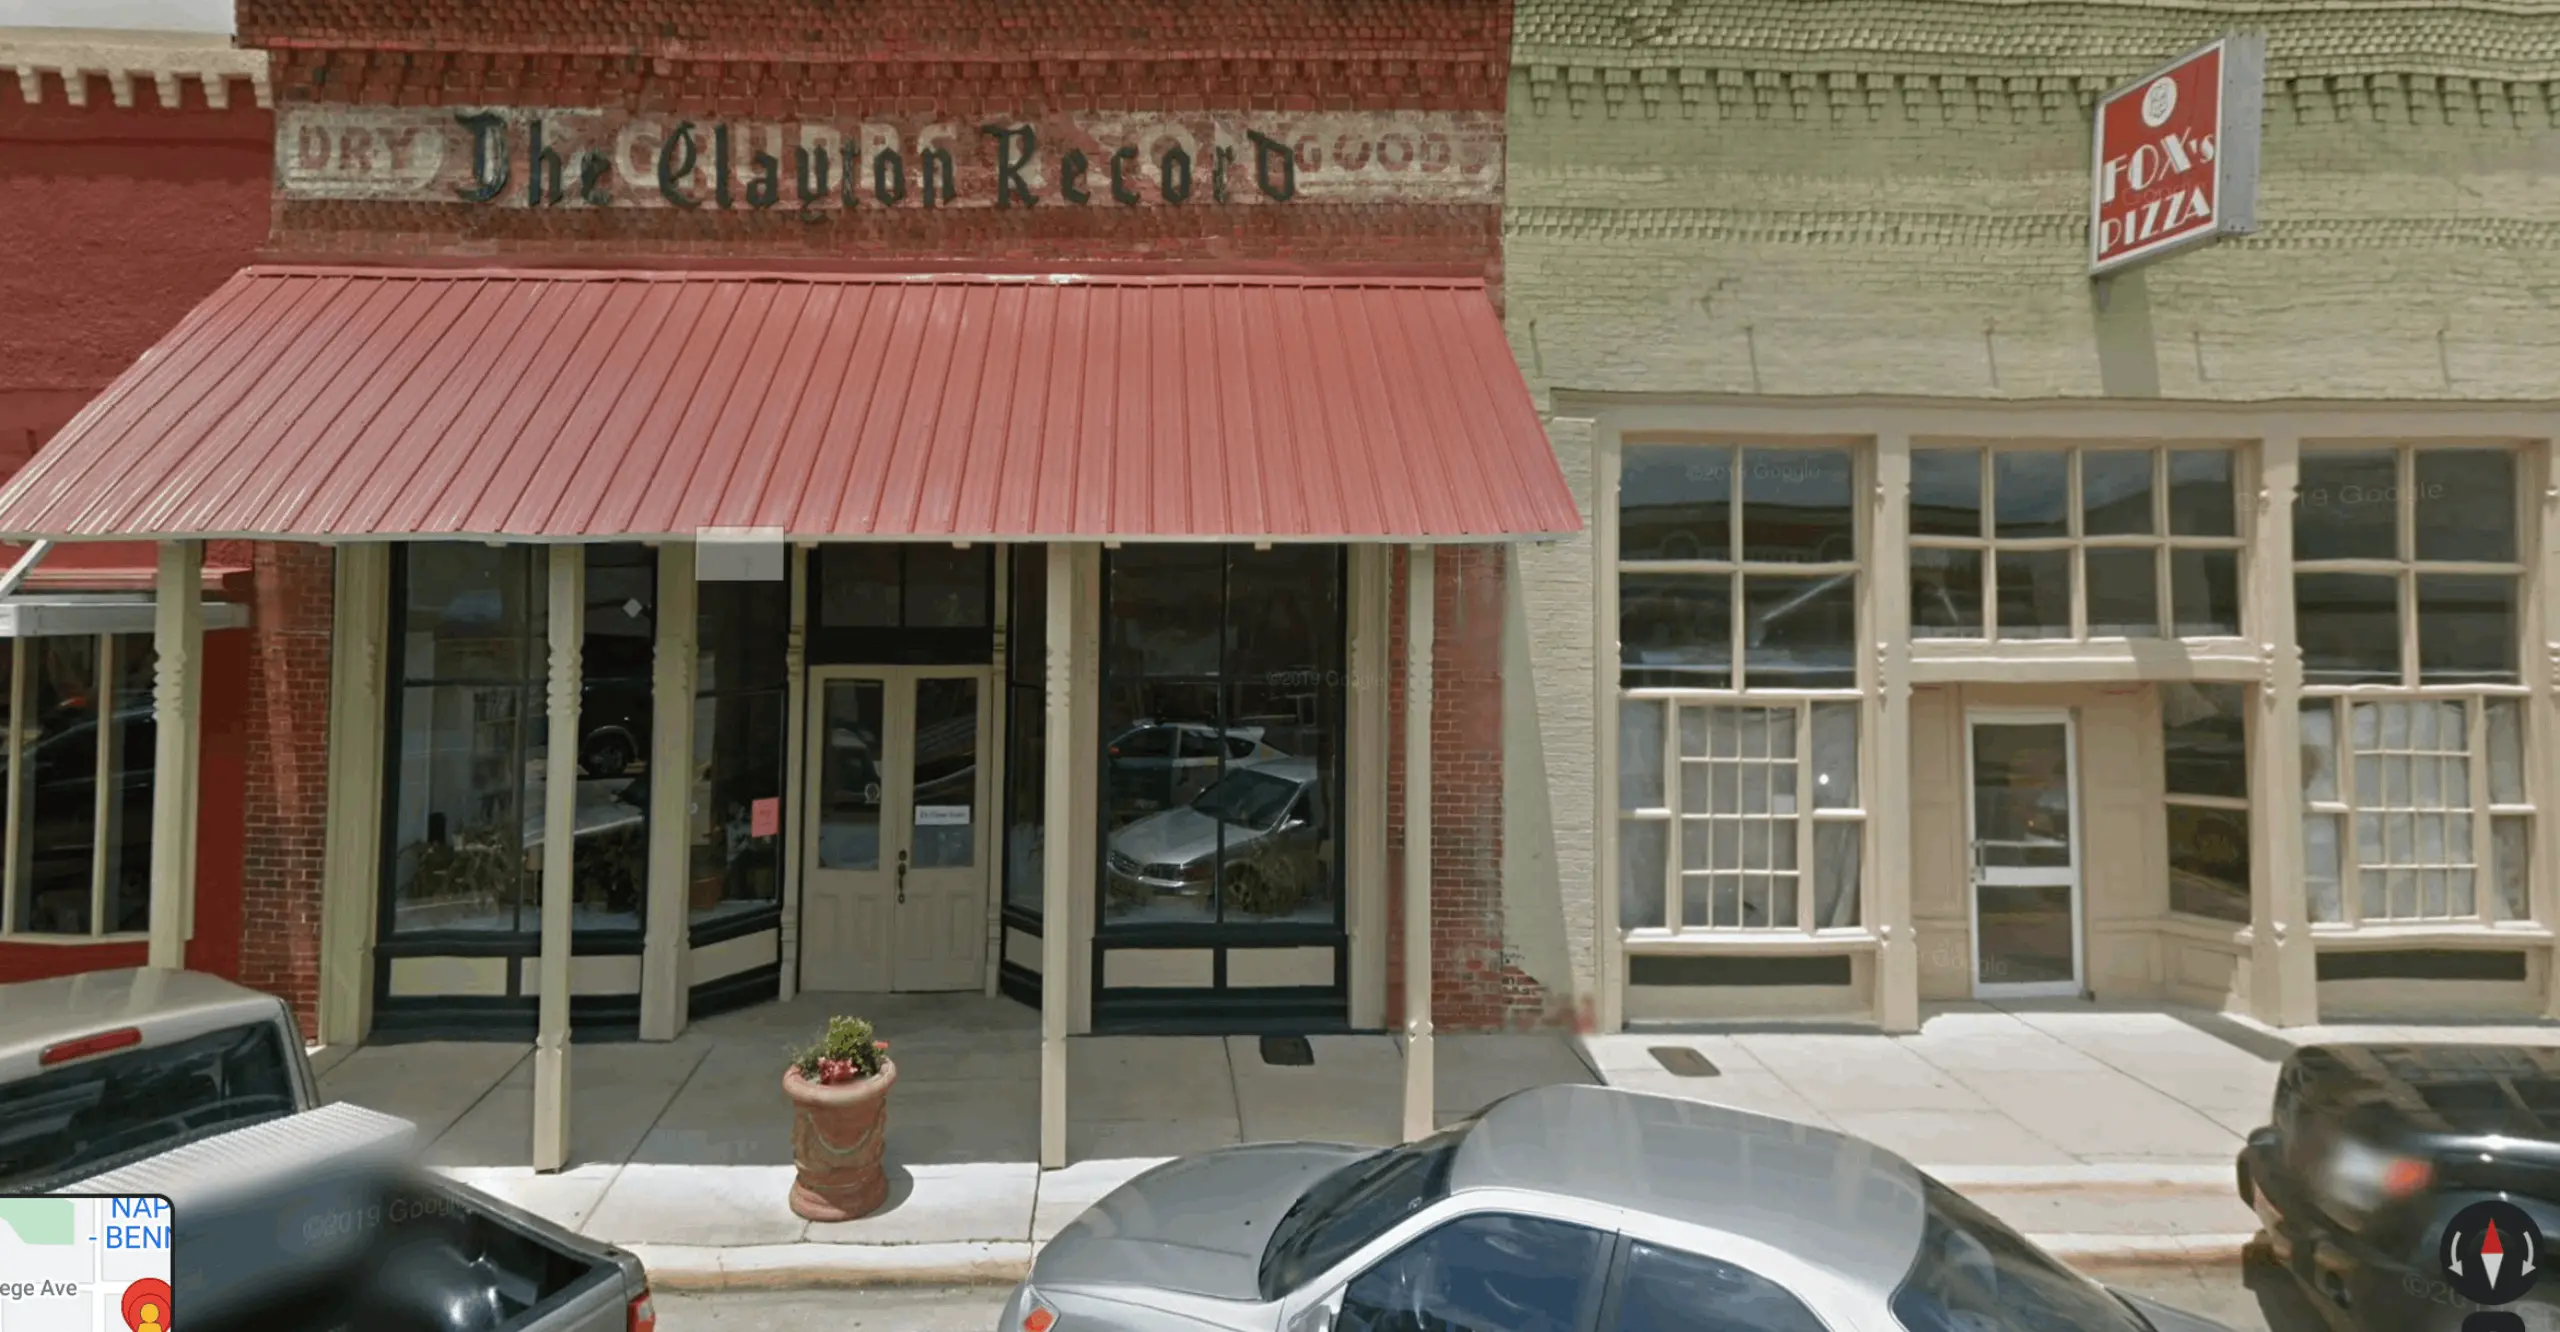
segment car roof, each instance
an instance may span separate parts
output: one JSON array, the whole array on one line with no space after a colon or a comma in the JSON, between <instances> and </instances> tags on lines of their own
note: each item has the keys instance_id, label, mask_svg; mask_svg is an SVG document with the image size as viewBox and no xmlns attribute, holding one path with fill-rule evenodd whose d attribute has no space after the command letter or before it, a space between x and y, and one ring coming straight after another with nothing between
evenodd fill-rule
<instances>
[{"instance_id":1,"label":"car roof","mask_svg":"<svg viewBox=\"0 0 2560 1332\"><path fill-rule=\"evenodd\" d=\"M201 972L156 968L123 968L0 986L0 1065L21 1057L33 1060L45 1046L116 1027L226 1017L243 1023L273 1019L281 1003L273 996Z\"/></svg>"},{"instance_id":2,"label":"car roof","mask_svg":"<svg viewBox=\"0 0 2560 1332\"><path fill-rule=\"evenodd\" d=\"M2415 1133L2463 1136L2484 1135L2560 1141L2560 1048L2459 1043L2324 1043L2295 1050L2286 1062L2304 1077L2307 1092L2327 1100L2353 1103L2367 1125L2395 1124Z\"/></svg>"},{"instance_id":3,"label":"car roof","mask_svg":"<svg viewBox=\"0 0 2560 1332\"><path fill-rule=\"evenodd\" d=\"M1266 773L1302 784L1316 779L1319 775L1316 762L1312 757L1291 756L1255 761L1230 763L1228 771L1248 770Z\"/></svg>"},{"instance_id":4,"label":"car roof","mask_svg":"<svg viewBox=\"0 0 2560 1332\"><path fill-rule=\"evenodd\" d=\"M1851 1284L1882 1292L1897 1287L1917 1255L1925 1218L1924 1175L1902 1158L1874 1144L1827 1129L1699 1100L1585 1084L1554 1084L1517 1093L1491 1105L1463 1138L1451 1169L1451 1190L1506 1188L1570 1197L1729 1234L1787 1251Z\"/></svg>"}]
</instances>

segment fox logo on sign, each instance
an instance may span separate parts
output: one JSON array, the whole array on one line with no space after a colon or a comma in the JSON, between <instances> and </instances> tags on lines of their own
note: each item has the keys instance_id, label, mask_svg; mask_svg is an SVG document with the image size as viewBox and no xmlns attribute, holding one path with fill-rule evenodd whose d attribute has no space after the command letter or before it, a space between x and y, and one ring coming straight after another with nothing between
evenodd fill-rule
<instances>
[{"instance_id":1,"label":"fox logo on sign","mask_svg":"<svg viewBox=\"0 0 2560 1332\"><path fill-rule=\"evenodd\" d=\"M2255 169L2263 95L2263 41L2234 35L2217 40L2101 99L2095 119L2090 269L2095 277L2225 234L2244 233L2254 228Z\"/></svg>"}]
</instances>

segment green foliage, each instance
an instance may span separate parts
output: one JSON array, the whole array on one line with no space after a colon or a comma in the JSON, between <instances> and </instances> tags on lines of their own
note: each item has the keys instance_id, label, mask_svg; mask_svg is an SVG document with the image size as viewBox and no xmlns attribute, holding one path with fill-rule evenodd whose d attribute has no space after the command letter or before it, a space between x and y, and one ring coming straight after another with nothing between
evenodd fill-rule
<instances>
[{"instance_id":1,"label":"green foliage","mask_svg":"<svg viewBox=\"0 0 2560 1332\"><path fill-rule=\"evenodd\" d=\"M880 1074L889 1042L877 1038L872 1023L858 1017L832 1016L822 1037L793 1054L792 1064L806 1081L826 1085L835 1085Z\"/></svg>"}]
</instances>

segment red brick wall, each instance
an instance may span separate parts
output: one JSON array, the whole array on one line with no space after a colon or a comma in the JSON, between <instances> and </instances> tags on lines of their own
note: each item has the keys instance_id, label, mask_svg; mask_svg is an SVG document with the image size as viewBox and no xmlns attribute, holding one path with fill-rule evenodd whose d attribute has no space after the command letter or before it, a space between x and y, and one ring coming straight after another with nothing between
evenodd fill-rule
<instances>
[{"instance_id":1,"label":"red brick wall","mask_svg":"<svg viewBox=\"0 0 2560 1332\"><path fill-rule=\"evenodd\" d=\"M327 731L335 570L330 550L312 545L261 543L252 546L253 636L246 712L243 920L240 979L288 999L306 1036L316 1032L325 827L328 800Z\"/></svg>"},{"instance_id":2,"label":"red brick wall","mask_svg":"<svg viewBox=\"0 0 2560 1332\"><path fill-rule=\"evenodd\" d=\"M1507 562L1502 548L1441 547L1435 557L1434 667L1432 676L1431 1019L1437 1030L1487 1031L1568 1025L1571 997L1552 995L1511 961L1506 950L1502 887L1503 733L1502 636ZM1406 841L1405 731L1407 559L1401 551L1393 557L1389 641L1389 924L1387 1014L1391 1028L1403 1022L1403 883Z\"/></svg>"},{"instance_id":3,"label":"red brick wall","mask_svg":"<svg viewBox=\"0 0 2560 1332\"><path fill-rule=\"evenodd\" d=\"M0 78L0 221L0 350L0 475L11 471L198 302L252 258L268 236L273 116L256 107L245 84L235 85L229 110L206 108L200 83L183 81L179 108L162 108L154 80L134 79L132 108L116 108L105 79L89 79L87 107L70 106L59 78L43 77L41 103L28 104L17 78Z\"/></svg>"},{"instance_id":4,"label":"red brick wall","mask_svg":"<svg viewBox=\"0 0 2560 1332\"><path fill-rule=\"evenodd\" d=\"M133 79L133 106L118 108L105 78L87 79L85 106L73 106L59 76L46 73L31 104L16 78L0 78L0 196L11 200L0 216L0 358L0 480L15 473L45 441L206 295L254 256L266 238L273 116L257 107L246 83L233 84L228 109L209 108L200 82L182 80L177 105L162 106L155 79ZM241 948L241 828L249 632L221 631L206 635L195 932L187 948L187 966L237 977ZM0 942L0 982L142 964L148 950L140 943L87 946ZM48 587L122 586L146 577L155 556L148 545L61 550L39 570Z\"/></svg>"}]
</instances>

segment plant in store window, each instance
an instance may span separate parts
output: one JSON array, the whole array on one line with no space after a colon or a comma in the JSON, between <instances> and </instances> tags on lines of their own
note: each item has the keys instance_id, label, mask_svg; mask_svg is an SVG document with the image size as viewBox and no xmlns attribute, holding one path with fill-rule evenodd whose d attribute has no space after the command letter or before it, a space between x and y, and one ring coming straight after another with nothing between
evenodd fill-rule
<instances>
[{"instance_id":1,"label":"plant in store window","mask_svg":"<svg viewBox=\"0 0 2560 1332\"><path fill-rule=\"evenodd\" d=\"M796 1172L789 1203L796 1214L814 1221L844 1221L866 1216L886 1202L888 1185L883 1165L888 1093L897 1078L897 1065L887 1056L888 1042L878 1038L870 1022L857 1017L834 1016L819 1039L795 1052L783 1076L783 1089L795 1109L792 1135Z\"/></svg>"},{"instance_id":2,"label":"plant in store window","mask_svg":"<svg viewBox=\"0 0 2560 1332\"><path fill-rule=\"evenodd\" d=\"M1284 916L1296 910L1315 894L1321 870L1318 858L1307 849L1272 836L1248 844L1241 856L1229 862L1225 874L1225 897L1228 908L1245 914L1266 917Z\"/></svg>"}]
</instances>

